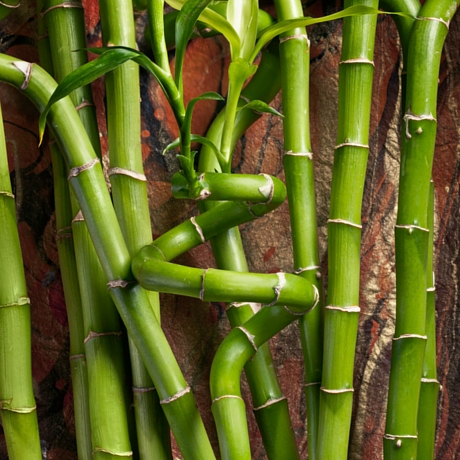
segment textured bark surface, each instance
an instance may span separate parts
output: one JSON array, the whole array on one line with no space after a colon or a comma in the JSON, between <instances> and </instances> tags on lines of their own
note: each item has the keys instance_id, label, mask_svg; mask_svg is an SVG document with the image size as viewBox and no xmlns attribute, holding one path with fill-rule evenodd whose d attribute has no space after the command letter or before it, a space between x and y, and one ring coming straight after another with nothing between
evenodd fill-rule
<instances>
[{"instance_id":1,"label":"textured bark surface","mask_svg":"<svg viewBox=\"0 0 460 460\"><path fill-rule=\"evenodd\" d=\"M380 17L378 23L375 58L374 94L370 132L370 153L362 214L363 224L361 286L361 312L356 356L354 416L350 450L351 459L381 459L385 419L386 396L395 313L394 233L399 169L400 97L400 61L397 32L390 18ZM68 357L68 330L55 239L51 163L46 146L38 150L37 111L15 90L1 83L0 98L4 115L12 182L17 199L18 219L30 298L32 302L33 368L41 436L47 447L49 460L76 458L72 398ZM460 121L458 107L460 99L460 19L458 15L451 24L443 58L439 84L438 133L433 177L436 188L436 217L435 256L438 322L437 327L439 379L443 387L439 401L436 459L443 460L460 458L460 394L457 375L460 369L458 299L460 197L459 193L460 173L459 150ZM311 123L316 172L318 215L324 271L327 280L326 228L337 113L337 74L341 45L341 22L335 22L311 28ZM208 383L210 365L216 349L229 329L223 306L164 294L162 298L162 324L183 371L196 396L214 446L217 442L210 410ZM141 73L141 86L143 118L142 139L145 168L148 179L153 235L157 236L198 212L195 203L172 199L169 181L178 166L173 154L163 157L160 152L177 134L177 127L158 86L146 73ZM286 203L270 215L242 227L242 234L251 272L293 271L288 209ZM266 114L238 143L233 166L235 172L273 174L284 180L282 166L282 120ZM307 458L302 387L303 375L299 334L294 324L270 341L283 390L289 401L293 424L302 458ZM228 48L222 39L194 40L188 48L185 64L186 100L205 91L222 91L226 84ZM25 3L0 25L0 51L37 63L35 5ZM181 263L201 267L215 267L210 246L206 244L179 258ZM217 110L214 101L197 104L193 132L203 134ZM94 0L86 0L87 27L92 46L100 44L97 5ZM315 16L333 12L340 5L325 0L308 2L306 13ZM254 460L265 456L253 417L248 408ZM94 86L100 121L104 116L102 82L97 82ZM145 15L138 15L140 50L148 50L141 35L145 25ZM7 458L3 436L0 440L0 458ZM107 150L105 126L101 123L102 145ZM281 111L281 94L272 104ZM243 379L244 394L248 396L247 386Z\"/></svg>"}]
</instances>

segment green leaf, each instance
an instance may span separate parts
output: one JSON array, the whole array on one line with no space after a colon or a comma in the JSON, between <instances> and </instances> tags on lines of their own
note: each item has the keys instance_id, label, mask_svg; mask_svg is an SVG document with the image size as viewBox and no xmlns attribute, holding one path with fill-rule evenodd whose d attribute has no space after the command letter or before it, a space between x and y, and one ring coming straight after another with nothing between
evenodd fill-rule
<instances>
[{"instance_id":1,"label":"green leaf","mask_svg":"<svg viewBox=\"0 0 460 460\"><path fill-rule=\"evenodd\" d=\"M187 0L180 12L177 18L175 26L176 45L175 74L175 81L178 88L182 88L182 71L184 58L187 44L193 32L197 21L201 13L212 0Z\"/></svg>"},{"instance_id":2,"label":"green leaf","mask_svg":"<svg viewBox=\"0 0 460 460\"><path fill-rule=\"evenodd\" d=\"M216 145L210 140L208 138L197 135L191 135L191 142L197 142L208 147L212 150L216 157L222 170L223 170L227 169L225 167L227 164L224 157L223 156L220 152Z\"/></svg>"},{"instance_id":3,"label":"green leaf","mask_svg":"<svg viewBox=\"0 0 460 460\"><path fill-rule=\"evenodd\" d=\"M241 46L238 34L227 20L218 13L206 7L202 12L199 19L210 27L220 32L228 41L230 45L232 57L238 57L240 53L240 46ZM182 9L186 2L186 0L165 0L169 5L178 10Z\"/></svg>"},{"instance_id":4,"label":"green leaf","mask_svg":"<svg viewBox=\"0 0 460 460\"><path fill-rule=\"evenodd\" d=\"M282 21L266 28L258 41L250 58L250 62L254 61L258 54L267 43L277 36L294 28L307 26L339 19L352 16L360 16L370 14L393 14L408 17L412 17L404 13L389 13L370 7L362 5L355 5L333 14L318 18L307 17Z\"/></svg>"},{"instance_id":5,"label":"green leaf","mask_svg":"<svg viewBox=\"0 0 460 460\"><path fill-rule=\"evenodd\" d=\"M167 147L163 150L162 155L164 155L169 151L179 147L180 145L180 138L176 138L176 139L166 146Z\"/></svg>"},{"instance_id":6,"label":"green leaf","mask_svg":"<svg viewBox=\"0 0 460 460\"><path fill-rule=\"evenodd\" d=\"M241 107L239 110L247 109L251 109L257 112L266 113L268 113L282 117L285 117L281 113L264 102L259 100L254 100L252 101L251 101L247 104Z\"/></svg>"},{"instance_id":7,"label":"green leaf","mask_svg":"<svg viewBox=\"0 0 460 460\"><path fill-rule=\"evenodd\" d=\"M237 84L237 82L241 82L241 85L250 77L255 73L257 69L257 65L253 65L248 61L244 59L240 58L235 60L230 64L228 72L229 78L232 83Z\"/></svg>"}]
</instances>

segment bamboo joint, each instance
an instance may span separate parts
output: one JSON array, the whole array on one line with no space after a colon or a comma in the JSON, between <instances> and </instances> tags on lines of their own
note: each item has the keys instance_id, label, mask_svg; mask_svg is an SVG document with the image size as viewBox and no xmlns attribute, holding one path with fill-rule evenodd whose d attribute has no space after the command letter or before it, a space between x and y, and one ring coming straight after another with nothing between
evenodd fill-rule
<instances>
[{"instance_id":1,"label":"bamboo joint","mask_svg":"<svg viewBox=\"0 0 460 460\"><path fill-rule=\"evenodd\" d=\"M29 84L31 77L32 74L33 64L28 62L22 61L17 61L13 62L13 64L24 76L25 77L24 81L20 87L19 89L22 91L26 90Z\"/></svg>"}]
</instances>

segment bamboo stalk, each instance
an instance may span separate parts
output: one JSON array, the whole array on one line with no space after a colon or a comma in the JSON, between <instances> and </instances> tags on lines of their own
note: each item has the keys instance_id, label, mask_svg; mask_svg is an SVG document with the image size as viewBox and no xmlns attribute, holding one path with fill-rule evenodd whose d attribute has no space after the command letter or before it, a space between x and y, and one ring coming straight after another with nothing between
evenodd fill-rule
<instances>
[{"instance_id":1,"label":"bamboo stalk","mask_svg":"<svg viewBox=\"0 0 460 460\"><path fill-rule=\"evenodd\" d=\"M415 458L417 454L417 417L421 379L426 342L426 284L427 268L427 252L429 236L427 216L431 171L436 134L436 111L437 85L442 47L448 31L449 22L458 6L458 0L426 1L419 14L419 18L414 25L409 46L408 57L407 91L402 138L400 184L397 223L395 230L396 246L396 326L393 344L387 414L386 433L384 437L384 454L386 459Z\"/></svg>"},{"instance_id":2,"label":"bamboo stalk","mask_svg":"<svg viewBox=\"0 0 460 460\"><path fill-rule=\"evenodd\" d=\"M71 172L70 183L82 208L83 215L87 217L87 222L94 245L109 285L110 292L119 312L141 355L156 386L167 417L180 448L187 459L212 460L214 456L193 396L183 377L176 360L152 310L145 292L138 284L132 284L131 260L113 209L99 162L69 99L65 98L52 106L48 123L55 135ZM20 89L42 112L57 84L38 66L4 55L0 54L0 79Z\"/></svg>"},{"instance_id":3,"label":"bamboo stalk","mask_svg":"<svg viewBox=\"0 0 460 460\"><path fill-rule=\"evenodd\" d=\"M110 157L110 166L109 175L112 187L112 195L116 212L129 252L132 256L142 247L151 242L150 216L147 195L147 184L143 169L140 133L141 128L140 109L139 69L137 64L130 61L106 75L105 80L107 98L108 134ZM158 394L134 344L130 336L129 341L135 403L136 428L141 459L153 458L160 459L171 458L170 430L159 402ZM136 48L134 20L131 1L118 2L116 6L111 2L100 0L103 40L106 45L126 46ZM153 311L160 322L160 313L159 294L151 291L148 295ZM162 64L167 55L162 54ZM160 21L163 21L163 12L161 11Z\"/></svg>"},{"instance_id":4,"label":"bamboo stalk","mask_svg":"<svg viewBox=\"0 0 460 460\"><path fill-rule=\"evenodd\" d=\"M284 129L284 153L283 162L285 170L290 216L295 273L306 278L322 292L316 216L316 206L314 185L313 156L310 139L309 106L309 73L310 65L309 42L305 28L297 28L280 35L280 54L282 78ZM300 318L299 322L304 358L305 395L306 399L309 459L317 458L317 446L321 378L323 329L322 318L322 301L319 306ZM279 20L293 19L303 16L301 1L292 0L275 1Z\"/></svg>"},{"instance_id":5,"label":"bamboo stalk","mask_svg":"<svg viewBox=\"0 0 460 460\"><path fill-rule=\"evenodd\" d=\"M433 460L435 457L435 442L437 411L437 402L440 389L440 383L437 378L436 345L436 319L435 296L435 278L433 268L434 206L434 184L431 180L427 218L427 227L430 231L428 240L427 279L426 332L427 339L422 372L421 385L418 409L417 428L419 438L417 452L417 459L422 460Z\"/></svg>"},{"instance_id":6,"label":"bamboo stalk","mask_svg":"<svg viewBox=\"0 0 460 460\"><path fill-rule=\"evenodd\" d=\"M36 410L32 384L31 344L30 303L27 293L19 237L17 227L15 202L11 187L2 115L0 110L0 239L2 246L0 254L0 353L2 357L0 375L0 410L9 458L13 460L38 460L42 459Z\"/></svg>"},{"instance_id":7,"label":"bamboo stalk","mask_svg":"<svg viewBox=\"0 0 460 460\"><path fill-rule=\"evenodd\" d=\"M77 450L79 458L83 460L92 458L91 431L88 386L87 364L84 349L84 333L81 298L76 266L74 242L71 227L72 216L71 207L71 200L67 179L67 169L61 153L53 139L50 143L50 151L52 159L56 222L56 239L68 321L70 345L69 355L72 385ZM48 30L42 13L43 7L43 1L38 1L37 5L38 19L38 34L40 38L38 45L40 62L45 69L52 73L53 69Z\"/></svg>"},{"instance_id":8,"label":"bamboo stalk","mask_svg":"<svg viewBox=\"0 0 460 460\"><path fill-rule=\"evenodd\" d=\"M368 142L372 88L374 39L376 24L375 14L343 19L343 44L339 74L339 112L338 129L331 192L330 217L328 221L328 238L329 242L328 257L328 296L325 314L324 346L318 441L318 458L338 460L347 458L353 398L353 373L359 309L360 246L361 232L361 208L368 153ZM374 0L346 1L344 7L359 4L375 7L379 4Z\"/></svg>"}]
</instances>

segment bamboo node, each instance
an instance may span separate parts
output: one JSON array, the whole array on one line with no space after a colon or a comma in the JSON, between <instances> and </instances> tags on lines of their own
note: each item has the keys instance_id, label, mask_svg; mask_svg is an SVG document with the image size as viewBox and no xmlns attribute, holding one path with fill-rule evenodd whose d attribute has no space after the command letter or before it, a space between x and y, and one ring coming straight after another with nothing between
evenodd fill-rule
<instances>
[{"instance_id":1,"label":"bamboo node","mask_svg":"<svg viewBox=\"0 0 460 460\"><path fill-rule=\"evenodd\" d=\"M133 284L137 282L135 281L128 281L119 279L117 280L112 280L107 283L107 285L108 289L121 288L126 288L129 284Z\"/></svg>"},{"instance_id":2,"label":"bamboo node","mask_svg":"<svg viewBox=\"0 0 460 460\"><path fill-rule=\"evenodd\" d=\"M204 200L208 198L211 194L211 191L209 189L205 188L201 190L198 197L196 198L199 200Z\"/></svg>"},{"instance_id":3,"label":"bamboo node","mask_svg":"<svg viewBox=\"0 0 460 460\"><path fill-rule=\"evenodd\" d=\"M255 314L256 313L260 310L262 306L260 303L248 302L233 302L228 305L227 310L231 308L240 308L245 306L249 306L252 310Z\"/></svg>"},{"instance_id":4,"label":"bamboo node","mask_svg":"<svg viewBox=\"0 0 460 460\"><path fill-rule=\"evenodd\" d=\"M425 378L421 378L421 382L424 383L430 383L439 384L440 386L440 382L436 379Z\"/></svg>"},{"instance_id":5,"label":"bamboo node","mask_svg":"<svg viewBox=\"0 0 460 460\"><path fill-rule=\"evenodd\" d=\"M271 176L263 173L259 174L259 175L263 176L268 180L268 184L264 185L266 186L259 187L259 191L266 199L266 201L262 204L268 204L272 201L274 194L274 190L275 188L273 180Z\"/></svg>"},{"instance_id":6,"label":"bamboo node","mask_svg":"<svg viewBox=\"0 0 460 460\"><path fill-rule=\"evenodd\" d=\"M75 217L72 220L72 224L78 222L84 222L85 220L83 214L81 210L79 210Z\"/></svg>"},{"instance_id":7,"label":"bamboo node","mask_svg":"<svg viewBox=\"0 0 460 460\"><path fill-rule=\"evenodd\" d=\"M409 231L409 234L412 234L414 230L418 230L422 231L427 232L429 233L429 229L421 227L422 226L412 225L395 225L395 228L406 229Z\"/></svg>"},{"instance_id":8,"label":"bamboo node","mask_svg":"<svg viewBox=\"0 0 460 460\"><path fill-rule=\"evenodd\" d=\"M75 107L75 109L77 112L85 107L91 106L92 107L96 106L95 105L95 104L90 102L85 99L83 99L81 103Z\"/></svg>"},{"instance_id":9,"label":"bamboo node","mask_svg":"<svg viewBox=\"0 0 460 460\"><path fill-rule=\"evenodd\" d=\"M205 269L202 274L201 287L199 295L200 300L203 301L204 301L205 289L205 277L209 269Z\"/></svg>"},{"instance_id":10,"label":"bamboo node","mask_svg":"<svg viewBox=\"0 0 460 460\"><path fill-rule=\"evenodd\" d=\"M368 144L364 144L351 142L346 142L339 144L334 147L334 150L337 150L341 148L346 146L362 148L367 149L369 149L369 145Z\"/></svg>"},{"instance_id":11,"label":"bamboo node","mask_svg":"<svg viewBox=\"0 0 460 460\"><path fill-rule=\"evenodd\" d=\"M284 153L284 155L295 156L302 157L306 157L310 159L308 160L313 160L313 152L294 152L291 150L285 150Z\"/></svg>"},{"instance_id":12,"label":"bamboo node","mask_svg":"<svg viewBox=\"0 0 460 460\"><path fill-rule=\"evenodd\" d=\"M255 342L255 335L250 334L250 332L242 326L239 326L235 328L238 329L242 331L246 336L251 344L255 351L256 353L258 350L258 348Z\"/></svg>"},{"instance_id":13,"label":"bamboo node","mask_svg":"<svg viewBox=\"0 0 460 460\"><path fill-rule=\"evenodd\" d=\"M267 400L267 402L260 406L253 408L253 411L258 411L270 406L287 399L284 395L278 398L271 398Z\"/></svg>"},{"instance_id":14,"label":"bamboo node","mask_svg":"<svg viewBox=\"0 0 460 460\"><path fill-rule=\"evenodd\" d=\"M230 395L223 395L214 399L212 402L212 404L219 401L219 400L226 399L238 399L244 402L242 398L240 396L234 395L228 394Z\"/></svg>"},{"instance_id":15,"label":"bamboo node","mask_svg":"<svg viewBox=\"0 0 460 460\"><path fill-rule=\"evenodd\" d=\"M56 234L56 238L55 238L57 242L63 239L68 239L73 238L72 226L67 226L57 230Z\"/></svg>"},{"instance_id":16,"label":"bamboo node","mask_svg":"<svg viewBox=\"0 0 460 460\"><path fill-rule=\"evenodd\" d=\"M70 355L69 357L69 361L83 359L85 359L85 354L76 354L74 355Z\"/></svg>"},{"instance_id":17,"label":"bamboo node","mask_svg":"<svg viewBox=\"0 0 460 460\"><path fill-rule=\"evenodd\" d=\"M83 9L83 5L82 3L77 1L78 2L64 2L58 5L55 5L50 7L40 14L43 18L49 11L60 8L76 8Z\"/></svg>"},{"instance_id":18,"label":"bamboo node","mask_svg":"<svg viewBox=\"0 0 460 460\"><path fill-rule=\"evenodd\" d=\"M137 394L141 394L151 392L156 390L156 388L154 387L137 387L133 386L132 389L133 393Z\"/></svg>"},{"instance_id":19,"label":"bamboo node","mask_svg":"<svg viewBox=\"0 0 460 460\"><path fill-rule=\"evenodd\" d=\"M412 334L404 334L398 337L393 337L392 341L407 339L414 338L418 339L427 340L427 336L426 335Z\"/></svg>"},{"instance_id":20,"label":"bamboo node","mask_svg":"<svg viewBox=\"0 0 460 460\"><path fill-rule=\"evenodd\" d=\"M352 58L354 59L350 59L342 61L339 62L339 65L344 64L369 64L375 67L374 61L370 60L366 58Z\"/></svg>"},{"instance_id":21,"label":"bamboo node","mask_svg":"<svg viewBox=\"0 0 460 460\"><path fill-rule=\"evenodd\" d=\"M188 386L183 389L179 391L173 395L160 401L160 403L161 405L168 404L178 399L191 391L191 390L190 386Z\"/></svg>"},{"instance_id":22,"label":"bamboo node","mask_svg":"<svg viewBox=\"0 0 460 460\"><path fill-rule=\"evenodd\" d=\"M310 41L307 34L296 34L288 36L279 38L279 43L281 44L289 40L298 39L305 39L307 42L307 46L310 47Z\"/></svg>"},{"instance_id":23,"label":"bamboo node","mask_svg":"<svg viewBox=\"0 0 460 460\"><path fill-rule=\"evenodd\" d=\"M321 267L317 265L313 265L305 267L300 267L292 272L296 275L299 275L304 272L321 269Z\"/></svg>"},{"instance_id":24,"label":"bamboo node","mask_svg":"<svg viewBox=\"0 0 460 460\"><path fill-rule=\"evenodd\" d=\"M93 167L98 163L100 163L100 161L98 158L94 158L94 159L87 163L83 165L71 168L69 172L68 179L69 180L72 178L77 176L82 172L92 168Z\"/></svg>"},{"instance_id":25,"label":"bamboo node","mask_svg":"<svg viewBox=\"0 0 460 460\"><path fill-rule=\"evenodd\" d=\"M14 193L13 195L11 192L7 191L0 191L0 196L3 196L8 197L14 199L15 199Z\"/></svg>"},{"instance_id":26,"label":"bamboo node","mask_svg":"<svg viewBox=\"0 0 460 460\"><path fill-rule=\"evenodd\" d=\"M202 229L197 222L196 223L195 217L191 217L190 221L195 228L201 239L202 243L205 243L206 241L204 234L202 230Z\"/></svg>"},{"instance_id":27,"label":"bamboo node","mask_svg":"<svg viewBox=\"0 0 460 460\"><path fill-rule=\"evenodd\" d=\"M285 305L283 305L283 307L288 313L293 315L296 316L302 316L306 314L310 310L298 312L295 312L291 310Z\"/></svg>"},{"instance_id":28,"label":"bamboo node","mask_svg":"<svg viewBox=\"0 0 460 460\"><path fill-rule=\"evenodd\" d=\"M0 5L1 5L7 8L14 9L18 8L20 6L20 2L17 3L19 4L13 5L9 4L2 1L0 1Z\"/></svg>"},{"instance_id":29,"label":"bamboo node","mask_svg":"<svg viewBox=\"0 0 460 460\"><path fill-rule=\"evenodd\" d=\"M150 244L150 246L151 246L158 250L162 257L163 257L164 261L167 261L166 257L161 249L157 246L153 244Z\"/></svg>"},{"instance_id":30,"label":"bamboo node","mask_svg":"<svg viewBox=\"0 0 460 460\"><path fill-rule=\"evenodd\" d=\"M386 434L382 437L385 439L392 441L399 439L399 440L404 439L416 439L419 437L416 435L400 435Z\"/></svg>"},{"instance_id":31,"label":"bamboo node","mask_svg":"<svg viewBox=\"0 0 460 460\"><path fill-rule=\"evenodd\" d=\"M357 224L350 221L338 218L339 219L328 219L327 223L333 223L342 224L354 227L355 228L362 229L362 225L361 224Z\"/></svg>"},{"instance_id":32,"label":"bamboo node","mask_svg":"<svg viewBox=\"0 0 460 460\"><path fill-rule=\"evenodd\" d=\"M10 400L0 400L0 410L5 410L10 412L24 414L31 413L36 411L36 406L30 407L15 408L8 406L12 403L12 399L8 399Z\"/></svg>"},{"instance_id":33,"label":"bamboo node","mask_svg":"<svg viewBox=\"0 0 460 460\"><path fill-rule=\"evenodd\" d=\"M324 387L320 387L320 390L324 392L324 393L335 394L350 393L354 392L354 390L353 388L335 389L328 389Z\"/></svg>"},{"instance_id":34,"label":"bamboo node","mask_svg":"<svg viewBox=\"0 0 460 460\"><path fill-rule=\"evenodd\" d=\"M427 288L427 292L435 292L436 290L436 288L434 287L429 287L431 288Z\"/></svg>"},{"instance_id":35,"label":"bamboo node","mask_svg":"<svg viewBox=\"0 0 460 460\"><path fill-rule=\"evenodd\" d=\"M246 202L247 207L248 211L253 218L256 219L260 217L260 216L257 215L252 211L251 206L253 203Z\"/></svg>"},{"instance_id":36,"label":"bamboo node","mask_svg":"<svg viewBox=\"0 0 460 460\"><path fill-rule=\"evenodd\" d=\"M25 77L24 81L20 87L19 89L23 91L27 89L31 77L33 64L28 62L22 61L17 61L13 62L13 64L24 76Z\"/></svg>"},{"instance_id":37,"label":"bamboo node","mask_svg":"<svg viewBox=\"0 0 460 460\"><path fill-rule=\"evenodd\" d=\"M278 278L278 283L277 285L273 287L275 295L275 299L270 303L265 305L268 306L272 306L276 304L279 300L281 293L282 289L286 283L286 280L284 272L280 272L276 274Z\"/></svg>"},{"instance_id":38,"label":"bamboo node","mask_svg":"<svg viewBox=\"0 0 460 460\"><path fill-rule=\"evenodd\" d=\"M436 122L436 119L431 113L427 115L417 115L412 112L410 108L409 108L405 115L404 114L403 121L405 122L406 130L405 129L406 138L408 139L412 138L412 136L409 131L409 120L417 121L421 121L425 120L432 121Z\"/></svg>"},{"instance_id":39,"label":"bamboo node","mask_svg":"<svg viewBox=\"0 0 460 460\"><path fill-rule=\"evenodd\" d=\"M29 305L30 303L30 298L25 296L21 297L20 297L16 300L10 303L4 304L0 304L0 308L4 308L18 306Z\"/></svg>"},{"instance_id":40,"label":"bamboo node","mask_svg":"<svg viewBox=\"0 0 460 460\"><path fill-rule=\"evenodd\" d=\"M447 21L442 18L432 17L419 17L416 19L423 21L432 21L439 22L443 24L449 29L450 25L450 21Z\"/></svg>"},{"instance_id":41,"label":"bamboo node","mask_svg":"<svg viewBox=\"0 0 460 460\"><path fill-rule=\"evenodd\" d=\"M241 94L240 95L239 97L248 104L252 101L251 100L245 96ZM204 173L203 174L204 176Z\"/></svg>"},{"instance_id":42,"label":"bamboo node","mask_svg":"<svg viewBox=\"0 0 460 460\"><path fill-rule=\"evenodd\" d=\"M321 385L322 382L318 381L320 382L314 382L306 383L302 386L307 387L313 386L320 385Z\"/></svg>"},{"instance_id":43,"label":"bamboo node","mask_svg":"<svg viewBox=\"0 0 460 460\"><path fill-rule=\"evenodd\" d=\"M311 311L319 304L320 300L320 294L318 289L316 285L313 284L314 294L314 302L311 308L307 310L306 314L307 313Z\"/></svg>"},{"instance_id":44,"label":"bamboo node","mask_svg":"<svg viewBox=\"0 0 460 460\"><path fill-rule=\"evenodd\" d=\"M113 167L108 170L108 175L109 177L113 175L124 175L140 181L146 182L147 180L145 175L136 171L126 169L118 167Z\"/></svg>"},{"instance_id":45,"label":"bamboo node","mask_svg":"<svg viewBox=\"0 0 460 460\"><path fill-rule=\"evenodd\" d=\"M93 453L93 457L96 452L108 453L107 454L119 457L132 457L133 453L132 451L122 452L116 452L106 449L99 447L95 447L92 453Z\"/></svg>"},{"instance_id":46,"label":"bamboo node","mask_svg":"<svg viewBox=\"0 0 460 460\"><path fill-rule=\"evenodd\" d=\"M340 306L329 305L324 308L328 310L333 310L340 311L348 313L360 313L360 311L361 311L359 306L344 306L342 307Z\"/></svg>"},{"instance_id":47,"label":"bamboo node","mask_svg":"<svg viewBox=\"0 0 460 460\"><path fill-rule=\"evenodd\" d=\"M105 332L99 333L92 331L90 331L88 335L84 340L84 344L85 344L90 340L96 338L107 336L117 336L117 337L122 335L122 333L121 331L109 332Z\"/></svg>"}]
</instances>

